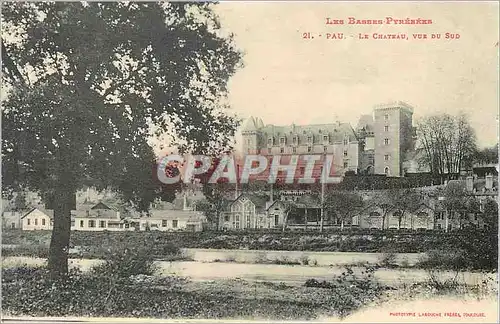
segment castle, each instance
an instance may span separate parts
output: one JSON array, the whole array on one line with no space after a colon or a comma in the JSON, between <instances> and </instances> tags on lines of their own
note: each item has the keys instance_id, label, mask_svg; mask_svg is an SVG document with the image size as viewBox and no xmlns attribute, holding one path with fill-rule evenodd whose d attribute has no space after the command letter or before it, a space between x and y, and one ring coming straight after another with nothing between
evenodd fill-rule
<instances>
[{"instance_id":1,"label":"castle","mask_svg":"<svg viewBox=\"0 0 500 324\"><path fill-rule=\"evenodd\" d=\"M399 101L393 103L378 105L374 107L372 115L362 115L355 129L349 124L340 122L329 124L279 126L275 125L264 125L263 121L259 118L250 117L242 124L243 154L278 155L323 154L334 154L335 174L343 175L348 171L363 174L381 174L398 177L403 176L409 170L406 166L414 151L416 136L416 130L412 123L413 107L403 102Z\"/></svg>"}]
</instances>

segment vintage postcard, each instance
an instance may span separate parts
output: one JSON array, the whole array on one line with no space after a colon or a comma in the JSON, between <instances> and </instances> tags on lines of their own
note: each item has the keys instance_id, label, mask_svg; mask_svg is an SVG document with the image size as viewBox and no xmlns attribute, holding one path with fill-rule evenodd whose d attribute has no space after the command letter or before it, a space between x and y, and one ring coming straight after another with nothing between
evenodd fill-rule
<instances>
[{"instance_id":1,"label":"vintage postcard","mask_svg":"<svg viewBox=\"0 0 500 324\"><path fill-rule=\"evenodd\" d=\"M499 2L302 2L298 1L144 2L45 2L1 1L2 90L1 94L2 182L1 317L4 322L184 322L188 321L412 323L499 323L498 284L498 220Z\"/></svg>"}]
</instances>

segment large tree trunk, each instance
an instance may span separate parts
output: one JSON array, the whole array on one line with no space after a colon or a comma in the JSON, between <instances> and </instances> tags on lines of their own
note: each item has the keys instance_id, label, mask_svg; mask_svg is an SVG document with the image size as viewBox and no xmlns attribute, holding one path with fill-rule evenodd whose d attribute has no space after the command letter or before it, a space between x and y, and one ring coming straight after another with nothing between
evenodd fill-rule
<instances>
[{"instance_id":1,"label":"large tree trunk","mask_svg":"<svg viewBox=\"0 0 500 324\"><path fill-rule=\"evenodd\" d=\"M74 191L61 184L55 189L54 202L54 216L53 227L49 251L48 268L52 279L56 279L66 275L68 272L68 253L70 240L71 220L71 208Z\"/></svg>"}]
</instances>

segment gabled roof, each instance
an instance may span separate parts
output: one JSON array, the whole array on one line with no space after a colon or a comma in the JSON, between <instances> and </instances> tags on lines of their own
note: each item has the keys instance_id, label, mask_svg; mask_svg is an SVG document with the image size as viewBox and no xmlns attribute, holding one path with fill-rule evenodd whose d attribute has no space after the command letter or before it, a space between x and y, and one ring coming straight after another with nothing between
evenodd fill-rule
<instances>
[{"instance_id":1,"label":"gabled roof","mask_svg":"<svg viewBox=\"0 0 500 324\"><path fill-rule=\"evenodd\" d=\"M250 193L242 193L235 199L229 203L229 207L233 204L238 201L242 198L246 198L252 202L255 206L256 210L265 210L268 199L267 194L266 196L262 195L258 195Z\"/></svg>"},{"instance_id":2,"label":"gabled roof","mask_svg":"<svg viewBox=\"0 0 500 324\"><path fill-rule=\"evenodd\" d=\"M55 218L54 217L54 211L49 209L45 209L41 207L33 207L24 214L21 218L22 219L29 215L34 211L37 210L41 212L47 216L51 219Z\"/></svg>"},{"instance_id":3,"label":"gabled roof","mask_svg":"<svg viewBox=\"0 0 500 324\"><path fill-rule=\"evenodd\" d=\"M109 207L105 204L101 202L99 202L90 209L95 210L110 210L113 209Z\"/></svg>"}]
</instances>

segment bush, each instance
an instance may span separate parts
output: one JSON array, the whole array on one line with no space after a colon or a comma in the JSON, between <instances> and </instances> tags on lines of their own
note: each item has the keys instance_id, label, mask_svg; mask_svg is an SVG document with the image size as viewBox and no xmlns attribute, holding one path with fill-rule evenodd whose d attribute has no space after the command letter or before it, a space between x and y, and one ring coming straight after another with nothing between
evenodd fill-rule
<instances>
[{"instance_id":1,"label":"bush","mask_svg":"<svg viewBox=\"0 0 500 324\"><path fill-rule=\"evenodd\" d=\"M350 267L346 267L344 272L339 276L335 276L333 280L329 282L325 281L319 281L315 279L310 279L305 282L305 287L313 287L327 289L331 290L330 298L326 301L336 312L338 316L345 317L363 305L373 301L380 297L383 291L388 288L380 284L374 277L375 267L367 267L361 272L361 276L354 274L354 272Z\"/></svg>"},{"instance_id":2,"label":"bush","mask_svg":"<svg viewBox=\"0 0 500 324\"><path fill-rule=\"evenodd\" d=\"M426 269L442 269L459 270L467 268L467 262L464 250L447 250L437 249L428 251L425 256L420 259L417 264L418 267Z\"/></svg>"},{"instance_id":3,"label":"bush","mask_svg":"<svg viewBox=\"0 0 500 324\"><path fill-rule=\"evenodd\" d=\"M394 268L398 266L396 260L396 253L390 252L386 252L388 253L383 253L380 259L379 264L381 267L390 268Z\"/></svg>"},{"instance_id":4,"label":"bush","mask_svg":"<svg viewBox=\"0 0 500 324\"><path fill-rule=\"evenodd\" d=\"M152 276L158 270L157 265L153 258L149 253L150 250L146 248L138 248L136 249L126 249L122 251L108 254L105 263L92 268L91 273L96 275L119 278L130 278L131 276L144 275Z\"/></svg>"}]
</instances>

